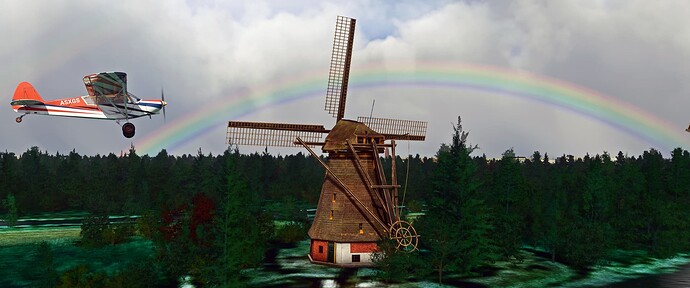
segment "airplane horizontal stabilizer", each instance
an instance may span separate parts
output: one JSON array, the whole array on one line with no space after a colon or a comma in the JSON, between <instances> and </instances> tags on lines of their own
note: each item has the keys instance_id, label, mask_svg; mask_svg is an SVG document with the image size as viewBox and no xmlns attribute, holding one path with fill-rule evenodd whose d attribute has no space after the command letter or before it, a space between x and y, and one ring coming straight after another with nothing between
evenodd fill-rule
<instances>
[{"instance_id":1,"label":"airplane horizontal stabilizer","mask_svg":"<svg viewBox=\"0 0 690 288\"><path fill-rule=\"evenodd\" d=\"M41 101L30 99L18 99L16 100L12 100L11 102L11 106L24 105L24 106L33 105L41 105L45 104Z\"/></svg>"}]
</instances>

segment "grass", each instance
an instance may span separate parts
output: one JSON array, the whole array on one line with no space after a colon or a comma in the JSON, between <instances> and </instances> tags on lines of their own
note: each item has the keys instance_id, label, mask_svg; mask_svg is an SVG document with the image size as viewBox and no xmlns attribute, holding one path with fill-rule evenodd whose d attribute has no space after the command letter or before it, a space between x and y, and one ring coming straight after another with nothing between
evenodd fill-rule
<instances>
[{"instance_id":1,"label":"grass","mask_svg":"<svg viewBox=\"0 0 690 288\"><path fill-rule=\"evenodd\" d=\"M78 227L69 227L57 228L53 228L19 229L9 228L0 230L0 247L9 246L31 244L37 244L43 242L55 243L70 242L78 239L81 229Z\"/></svg>"},{"instance_id":2,"label":"grass","mask_svg":"<svg viewBox=\"0 0 690 288\"><path fill-rule=\"evenodd\" d=\"M132 262L141 261L153 254L153 245L150 241L135 237L129 242L121 244L96 248L81 247L73 244L79 237L80 227L65 227L61 228L13 229L0 229L0 271L4 271L0 277L0 287L35 287L37 279L42 276L38 274L37 269L44 269L42 259L45 259L45 255L39 255L38 243L45 242L49 244L52 255L53 268L59 274L82 264L88 265L92 271L103 271L110 274L123 269Z\"/></svg>"}]
</instances>

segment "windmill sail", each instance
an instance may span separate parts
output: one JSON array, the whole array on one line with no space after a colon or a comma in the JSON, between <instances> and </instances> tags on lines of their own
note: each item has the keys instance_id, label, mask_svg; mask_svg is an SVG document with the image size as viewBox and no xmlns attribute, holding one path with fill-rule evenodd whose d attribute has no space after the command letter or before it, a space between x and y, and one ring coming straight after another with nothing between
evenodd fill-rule
<instances>
[{"instance_id":1,"label":"windmill sail","mask_svg":"<svg viewBox=\"0 0 690 288\"><path fill-rule=\"evenodd\" d=\"M325 110L339 121L344 117L346 99L353 45L356 20L348 17L338 16L336 22L336 26L330 68L329 77L326 95Z\"/></svg>"},{"instance_id":2,"label":"windmill sail","mask_svg":"<svg viewBox=\"0 0 690 288\"><path fill-rule=\"evenodd\" d=\"M303 139L312 146L320 142L323 134L330 132L321 125L296 124L280 123L251 122L235 121L229 121L226 136L226 143L229 145L244 145L263 146L286 147L295 147L295 140L299 137Z\"/></svg>"},{"instance_id":3,"label":"windmill sail","mask_svg":"<svg viewBox=\"0 0 690 288\"><path fill-rule=\"evenodd\" d=\"M427 122L421 121L404 120L383 118L367 117L358 117L358 122L363 123L373 130L383 135L386 139L393 140L401 140L424 141L427 127Z\"/></svg>"}]
</instances>

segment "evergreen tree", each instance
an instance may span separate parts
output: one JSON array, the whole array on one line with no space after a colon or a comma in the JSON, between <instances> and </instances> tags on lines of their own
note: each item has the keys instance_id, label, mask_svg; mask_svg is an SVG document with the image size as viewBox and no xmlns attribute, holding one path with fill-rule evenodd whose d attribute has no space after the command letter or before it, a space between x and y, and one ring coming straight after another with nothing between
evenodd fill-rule
<instances>
[{"instance_id":1,"label":"evergreen tree","mask_svg":"<svg viewBox=\"0 0 690 288\"><path fill-rule=\"evenodd\" d=\"M501 254L505 258L509 258L518 255L519 247L523 244L524 216L529 209L530 203L525 194L524 188L525 186L520 164L512 148L503 153L501 160L497 162L498 167L494 180L494 193L486 199L487 203L495 203L492 207L496 215L494 222L495 228L495 240Z\"/></svg>"},{"instance_id":2,"label":"evergreen tree","mask_svg":"<svg viewBox=\"0 0 690 288\"><path fill-rule=\"evenodd\" d=\"M256 194L249 190L247 183L242 176L241 169L236 164L240 154L236 151L227 156L227 192L222 205L222 213L219 222L219 237L216 244L220 253L219 269L215 272L222 287L237 286L242 284L241 270L256 265L262 261L267 247L267 240L273 232L269 227L273 226L272 222L265 217L261 217L260 204Z\"/></svg>"},{"instance_id":3,"label":"evergreen tree","mask_svg":"<svg viewBox=\"0 0 690 288\"><path fill-rule=\"evenodd\" d=\"M405 252L397 249L397 241L385 238L377 242L378 251L371 254L372 261L378 270L377 277L383 279L386 284L393 282L398 283L407 281L417 275L422 275L426 273L427 267L424 266L424 260L420 259L420 255L419 251Z\"/></svg>"},{"instance_id":4,"label":"evergreen tree","mask_svg":"<svg viewBox=\"0 0 690 288\"><path fill-rule=\"evenodd\" d=\"M584 164L590 165L586 175L585 184L579 195L573 195L571 206L578 207L577 211L570 215L570 219L566 225L565 238L569 240L561 242L563 260L577 267L585 267L603 259L610 248L610 243L613 235L609 221L609 215L608 210L613 192L613 165L608 154L601 156L597 155L593 158L586 158Z\"/></svg>"},{"instance_id":5,"label":"evergreen tree","mask_svg":"<svg viewBox=\"0 0 690 288\"><path fill-rule=\"evenodd\" d=\"M687 198L690 181L690 173L687 172L690 167L690 153L679 148L673 150L670 161L664 161L663 171L665 186L663 194L658 196L658 202L655 202L656 205L658 229L655 239L655 246L653 251L655 255L663 257L670 257L677 253L687 251L690 247L690 213L687 208L688 204Z\"/></svg>"},{"instance_id":6,"label":"evergreen tree","mask_svg":"<svg viewBox=\"0 0 690 288\"><path fill-rule=\"evenodd\" d=\"M480 184L475 178L476 168L475 162L471 159L470 154L477 146L467 146L466 141L468 133L462 131L459 117L451 145L446 149L438 150L438 165L433 178L432 189L427 198L428 210L425 216L420 219L419 229L425 240L420 242L430 253L431 260L438 273L439 283L442 283L444 270L467 273L472 269L494 259L496 248L492 240L493 227L490 220L491 216L489 209L480 198L479 192Z\"/></svg>"},{"instance_id":7,"label":"evergreen tree","mask_svg":"<svg viewBox=\"0 0 690 288\"><path fill-rule=\"evenodd\" d=\"M612 211L611 224L615 232L614 243L615 246L623 249L641 249L644 242L642 231L645 229L646 221L642 213L643 207L647 205L643 199L646 187L646 180L640 169L641 169L639 164L635 157L627 157L620 151L616 157L615 166L615 179L618 179L620 184L613 194L611 206Z\"/></svg>"},{"instance_id":8,"label":"evergreen tree","mask_svg":"<svg viewBox=\"0 0 690 288\"><path fill-rule=\"evenodd\" d=\"M7 213L5 217L5 221L6 225L10 227L14 227L16 224L18 220L18 212L16 203L14 195L12 193L8 193L7 195L7 199L3 203L6 209L7 209Z\"/></svg>"}]
</instances>

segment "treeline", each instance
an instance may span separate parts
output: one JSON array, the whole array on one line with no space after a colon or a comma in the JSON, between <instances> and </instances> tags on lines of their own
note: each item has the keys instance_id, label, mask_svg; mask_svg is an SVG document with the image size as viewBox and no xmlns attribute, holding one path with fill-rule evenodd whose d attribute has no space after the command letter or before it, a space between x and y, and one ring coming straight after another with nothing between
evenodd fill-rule
<instances>
[{"instance_id":1,"label":"treeline","mask_svg":"<svg viewBox=\"0 0 690 288\"><path fill-rule=\"evenodd\" d=\"M639 156L601 154L579 158L564 154L553 159L536 151L529 157L519 157L509 148L499 160L477 155L477 147L468 143L459 121L451 143L440 148L435 158L413 157L396 157L399 185L409 178L408 185L399 191L408 210L425 212L414 224L420 234L421 255L394 253L380 264L387 278L428 277L435 271L441 281L444 273L470 273L479 267L500 259L520 259L520 248L531 247L553 259L582 269L604 260L616 249L646 251L654 256L665 257L690 250L690 165L690 153L679 148L672 151L669 159L653 148ZM252 242L275 234L270 223L274 220L302 221L305 216L303 208L315 208L325 174L317 160L301 153L285 156L272 156L267 151L243 156L232 150L219 155L205 154L174 156L164 150L154 157L137 155L134 148L124 155L83 156L75 152L51 155L34 147L19 155L9 152L0 153L0 197L4 204L0 213L23 215L74 210L102 214L144 215L160 248L158 258L172 263L167 275L177 276L194 269L202 271L204 266L245 268L260 262L265 247ZM243 247L254 247L250 260L238 262L227 253ZM193 267L180 262L187 255L210 255ZM384 159L384 166L390 167L392 159ZM208 279L226 279L228 275L215 276Z\"/></svg>"},{"instance_id":2,"label":"treeline","mask_svg":"<svg viewBox=\"0 0 690 288\"><path fill-rule=\"evenodd\" d=\"M516 158L512 150L506 151L500 160L490 161L481 158L476 159L478 196L491 209L496 227L495 238L503 256L514 254L518 246L527 245L544 248L551 253L552 259L560 259L567 263L582 267L603 259L611 249L639 249L651 252L653 256L665 257L690 250L690 187L690 152L677 148L671 152L671 158L666 160L658 150L651 149L640 156L628 156L620 152L614 157L607 153L579 158L564 155L551 160L537 152L527 159Z\"/></svg>"},{"instance_id":3,"label":"treeline","mask_svg":"<svg viewBox=\"0 0 690 288\"><path fill-rule=\"evenodd\" d=\"M479 267L497 260L520 260L520 249L530 247L555 261L562 262L576 268L585 268L608 259L615 250L643 250L655 257L668 257L680 252L690 252L690 180L690 152L678 148L672 151L670 159L665 159L659 151L651 149L640 156L627 156L620 152L613 158L608 153L580 158L563 155L552 160L536 151L530 158L517 157L510 148L497 160L470 156L478 148L467 143L468 134L463 132L459 120L450 145L441 147L429 189L422 199L426 205L426 214L417 223L423 253L417 257L398 255L389 260L398 265L383 265L393 271L388 276L430 275L423 267L433 266L441 283L445 271L467 275ZM407 261L398 261L395 257L403 257Z\"/></svg>"},{"instance_id":4,"label":"treeline","mask_svg":"<svg viewBox=\"0 0 690 288\"><path fill-rule=\"evenodd\" d=\"M226 152L220 155L204 154L201 150L195 155L173 156L163 150L153 157L137 154L135 148L119 156L114 154L90 156L84 156L72 151L67 154L56 153L52 155L35 146L22 153L0 152L0 199L13 198L19 216L53 212L76 211L130 215L139 215L147 211L173 207L189 202L195 194L202 192L215 200L221 199L226 192L227 174L227 159L233 152ZM283 218L302 209L316 207L325 172L317 160L300 152L294 155L275 156L265 152L246 155L237 154L235 161L239 172L248 184L249 191L257 197L265 209L273 210ZM433 168L433 160L417 156L411 158L410 173L412 178L418 180L427 178ZM408 199L417 200L427 181L412 181L410 186ZM404 169L398 169L398 179L404 179ZM398 167L402 167L404 160L398 157ZM2 207L0 211L7 212L7 207ZM383 161L390 167L390 161Z\"/></svg>"},{"instance_id":5,"label":"treeline","mask_svg":"<svg viewBox=\"0 0 690 288\"><path fill-rule=\"evenodd\" d=\"M176 207L191 200L194 195L201 192L216 200L226 193L227 159L231 153L227 152L219 155L204 154L176 156L170 155L164 150L153 157L147 155L139 156L134 149L122 155L111 154L104 156L83 156L74 151L67 154L57 153L53 155L40 151L38 147L33 147L19 155L9 152L0 153L0 197L5 200L9 194L13 195L20 215L51 212L72 211L103 212L114 214L139 215L152 209ZM324 173L315 160L302 154L275 157L266 153L238 156L236 161L252 192L265 202L292 199L301 203L316 203Z\"/></svg>"}]
</instances>

